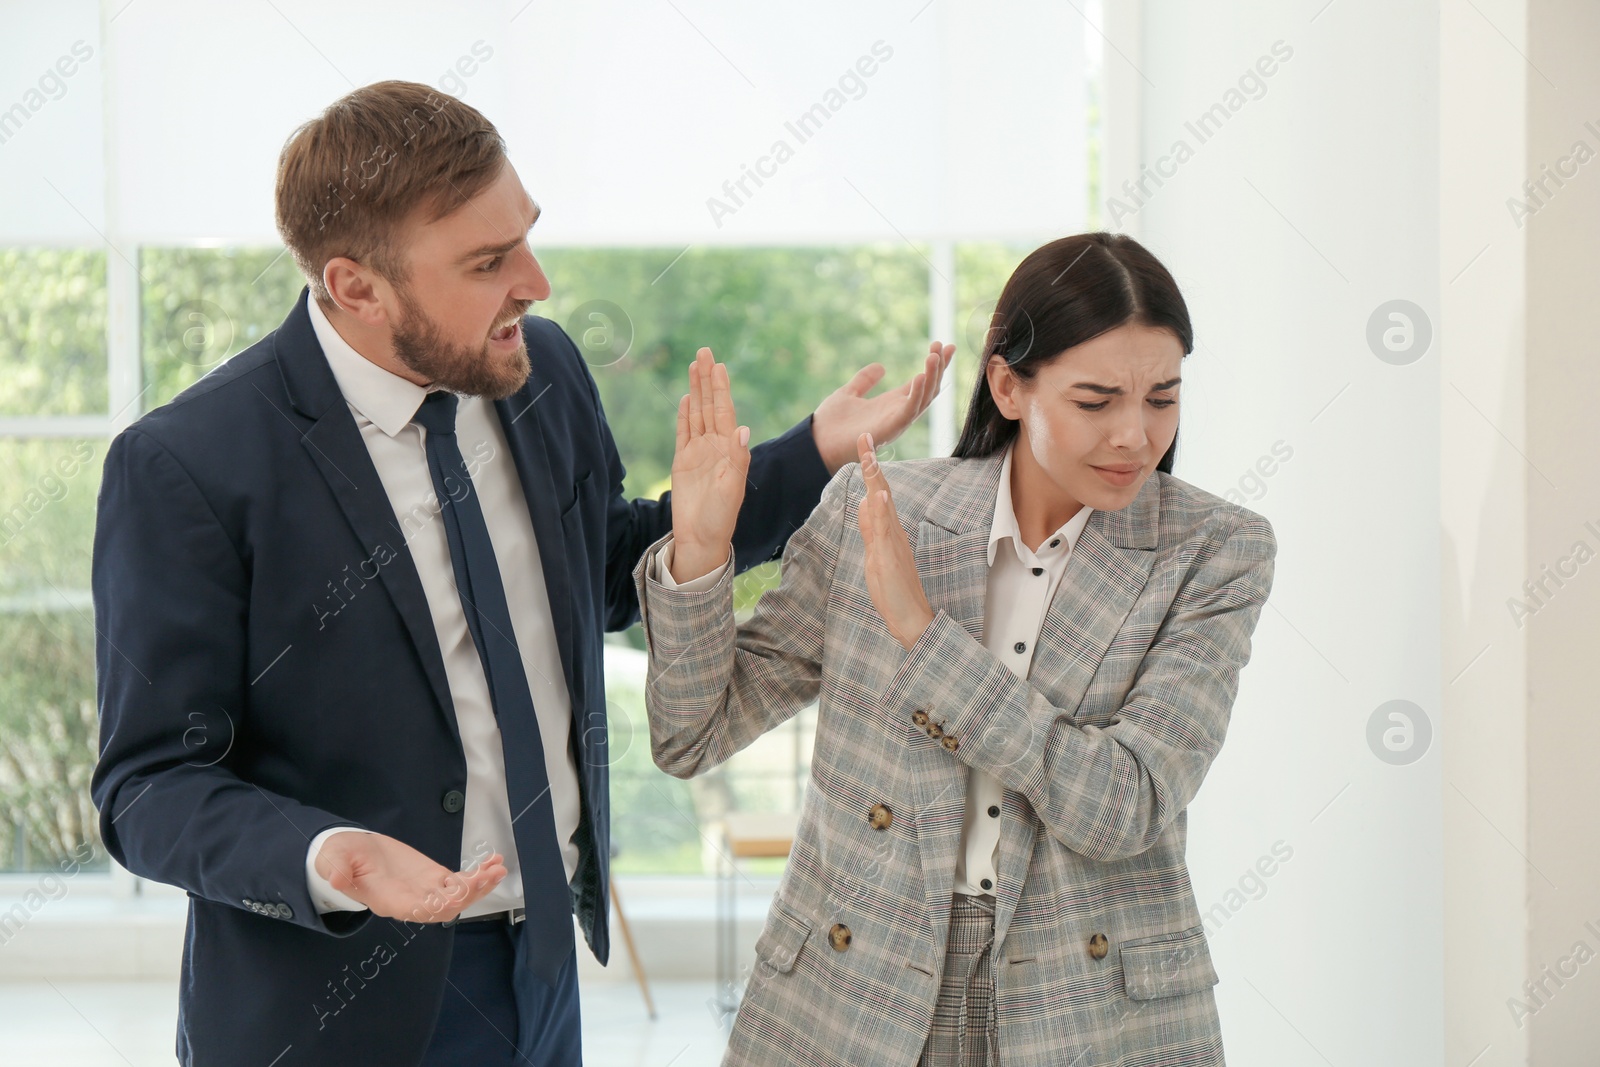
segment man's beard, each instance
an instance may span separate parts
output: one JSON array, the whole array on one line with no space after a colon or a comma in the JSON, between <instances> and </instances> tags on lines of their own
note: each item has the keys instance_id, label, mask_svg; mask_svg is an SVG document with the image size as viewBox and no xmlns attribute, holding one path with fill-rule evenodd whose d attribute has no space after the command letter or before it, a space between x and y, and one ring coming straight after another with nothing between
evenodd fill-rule
<instances>
[{"instance_id":1,"label":"man's beard","mask_svg":"<svg viewBox=\"0 0 1600 1067\"><path fill-rule=\"evenodd\" d=\"M397 291L405 315L395 326L392 339L395 356L404 366L441 387L460 394L496 399L510 396L525 384L531 369L525 338L512 353L502 353L492 348L487 337L476 348L453 345L446 341L437 324L427 316L408 290L402 288ZM530 301L518 310L519 317L530 305Z\"/></svg>"}]
</instances>

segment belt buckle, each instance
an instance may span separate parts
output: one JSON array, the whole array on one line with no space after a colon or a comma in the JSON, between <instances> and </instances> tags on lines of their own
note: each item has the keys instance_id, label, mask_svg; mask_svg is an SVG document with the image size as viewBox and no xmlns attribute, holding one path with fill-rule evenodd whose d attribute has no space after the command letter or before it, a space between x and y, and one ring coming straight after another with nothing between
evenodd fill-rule
<instances>
[{"instance_id":1,"label":"belt buckle","mask_svg":"<svg viewBox=\"0 0 1600 1067\"><path fill-rule=\"evenodd\" d=\"M525 921L526 911L524 907L515 907L507 910L465 917L459 915L453 919L443 921L440 925L445 928L453 927L460 923L497 922L512 925Z\"/></svg>"}]
</instances>

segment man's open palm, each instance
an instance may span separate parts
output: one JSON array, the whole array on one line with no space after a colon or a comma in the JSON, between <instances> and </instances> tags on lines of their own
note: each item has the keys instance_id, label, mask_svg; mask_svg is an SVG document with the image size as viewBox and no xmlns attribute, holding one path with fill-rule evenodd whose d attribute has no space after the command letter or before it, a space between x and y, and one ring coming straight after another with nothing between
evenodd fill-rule
<instances>
[{"instance_id":1,"label":"man's open palm","mask_svg":"<svg viewBox=\"0 0 1600 1067\"><path fill-rule=\"evenodd\" d=\"M471 871L451 871L405 843L383 834L346 832L329 835L315 860L317 871L337 890L366 905L374 914L414 922L441 922L456 918L462 911L479 900L508 874L500 854L489 855Z\"/></svg>"}]
</instances>

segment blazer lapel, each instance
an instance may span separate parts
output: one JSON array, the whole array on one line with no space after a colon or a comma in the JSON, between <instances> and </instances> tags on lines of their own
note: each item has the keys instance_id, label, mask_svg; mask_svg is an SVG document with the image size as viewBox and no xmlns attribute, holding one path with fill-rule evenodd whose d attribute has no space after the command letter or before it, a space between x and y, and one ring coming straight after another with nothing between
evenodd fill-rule
<instances>
[{"instance_id":1,"label":"blazer lapel","mask_svg":"<svg viewBox=\"0 0 1600 1067\"><path fill-rule=\"evenodd\" d=\"M459 735L437 635L417 570L384 487L312 328L306 305L308 290L303 289L300 301L276 333L273 346L292 410L308 422L300 441L331 490L345 518L364 548L376 560L383 585L403 620L447 726L459 743Z\"/></svg>"},{"instance_id":2,"label":"blazer lapel","mask_svg":"<svg viewBox=\"0 0 1600 1067\"><path fill-rule=\"evenodd\" d=\"M989 459L959 464L933 498L918 528L914 556L923 587L934 610L943 610L981 644L988 568L987 546L1002 454ZM918 845L922 861L926 901L936 943L942 956L947 931L956 859L959 850L969 772L966 764L933 745L915 749L923 764L917 768ZM939 709L928 709L937 721Z\"/></svg>"},{"instance_id":3,"label":"blazer lapel","mask_svg":"<svg viewBox=\"0 0 1600 1067\"><path fill-rule=\"evenodd\" d=\"M550 457L553 448L559 447L539 415L536 398L551 386L538 380L538 361L528 383L511 397L494 402L519 476L530 513L574 719L581 722L584 692L576 671L573 637L571 578L568 569L569 557L557 504L558 500Z\"/></svg>"},{"instance_id":4,"label":"blazer lapel","mask_svg":"<svg viewBox=\"0 0 1600 1067\"><path fill-rule=\"evenodd\" d=\"M1045 615L1029 680L1057 706L1075 712L1102 660L1150 575L1158 539L1160 478L1151 476L1130 505L1115 512L1094 511L1076 543L1066 571ZM935 609L942 609L981 644L989 568L987 550L1003 453L959 464L932 499L919 526L914 554L925 591ZM930 918L941 949L945 938L969 772L961 760L945 757L918 768L918 839ZM1034 837L1018 811L1007 811L997 855L996 944L1000 942L1015 911L1032 856ZM1006 807L1025 803L1018 793L1007 790Z\"/></svg>"},{"instance_id":5,"label":"blazer lapel","mask_svg":"<svg viewBox=\"0 0 1600 1067\"><path fill-rule=\"evenodd\" d=\"M1057 706L1075 715L1107 649L1117 636L1150 574L1156 555L1160 490L1159 479L1152 474L1132 503L1116 512L1093 511L1076 543L1066 570L1045 615L1028 680ZM1005 819L997 857L996 944L1002 940L1016 908L1036 840L1019 817ZM1018 794L1008 791L1007 803L1025 803Z\"/></svg>"}]
</instances>

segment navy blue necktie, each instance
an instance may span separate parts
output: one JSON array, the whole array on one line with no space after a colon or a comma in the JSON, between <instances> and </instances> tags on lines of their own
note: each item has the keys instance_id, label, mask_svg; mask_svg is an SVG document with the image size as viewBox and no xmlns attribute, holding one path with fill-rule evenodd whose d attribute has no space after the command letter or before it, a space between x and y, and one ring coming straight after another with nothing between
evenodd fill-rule
<instances>
[{"instance_id":1,"label":"navy blue necktie","mask_svg":"<svg viewBox=\"0 0 1600 1067\"><path fill-rule=\"evenodd\" d=\"M556 833L545 756L530 689L511 623L505 592L481 506L454 432L458 398L446 390L430 392L412 419L424 428L427 460L440 505L460 600L483 666L501 735L515 841L521 870L526 911L524 936L535 937L531 960L535 973L551 986L573 947L571 899Z\"/></svg>"}]
</instances>

